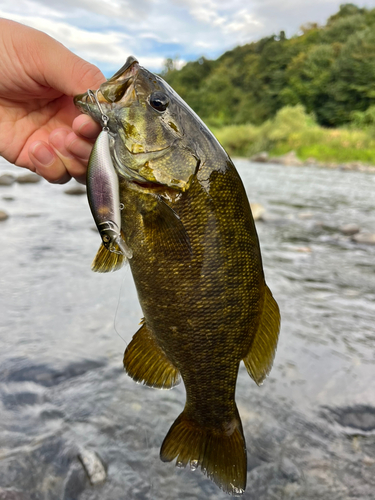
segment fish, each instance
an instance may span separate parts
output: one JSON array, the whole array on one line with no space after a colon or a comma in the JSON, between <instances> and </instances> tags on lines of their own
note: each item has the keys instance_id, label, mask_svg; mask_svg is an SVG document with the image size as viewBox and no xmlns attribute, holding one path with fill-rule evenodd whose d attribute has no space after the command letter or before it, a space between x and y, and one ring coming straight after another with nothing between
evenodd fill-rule
<instances>
[{"instance_id":1,"label":"fish","mask_svg":"<svg viewBox=\"0 0 375 500\"><path fill-rule=\"evenodd\" d=\"M280 313L277 303L265 281L259 242L246 191L231 159L201 119L161 77L149 72L132 55L115 75L102 84L96 95L107 117L111 157L119 179L122 227L128 244L133 254L129 262L143 314L140 327L125 350L123 361L125 372L137 382L160 389L170 389L183 380L186 392L186 405L172 425L161 446L160 457L163 462L174 462L180 467L198 468L229 495L240 495L245 491L247 474L247 453L242 424L235 400L235 393L239 367L242 360L251 378L260 386L271 370L277 346L280 327ZM75 97L75 105L100 123L100 112L85 93Z\"/></svg>"}]
</instances>

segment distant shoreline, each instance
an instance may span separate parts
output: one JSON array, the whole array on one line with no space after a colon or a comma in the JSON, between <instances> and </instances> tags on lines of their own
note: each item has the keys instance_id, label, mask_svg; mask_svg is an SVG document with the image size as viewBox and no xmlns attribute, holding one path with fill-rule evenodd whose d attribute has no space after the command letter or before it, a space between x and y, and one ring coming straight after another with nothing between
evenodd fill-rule
<instances>
[{"instance_id":1,"label":"distant shoreline","mask_svg":"<svg viewBox=\"0 0 375 500\"><path fill-rule=\"evenodd\" d=\"M289 167L298 167L305 166L309 167L313 166L321 168L336 169L343 171L355 171L367 173L375 173L375 165L366 164L360 161L344 162L323 162L311 157L304 161L300 160L294 151L290 151L289 153L278 156L270 156L268 152L260 152L247 159L253 162L267 164L274 164L283 165Z\"/></svg>"}]
</instances>

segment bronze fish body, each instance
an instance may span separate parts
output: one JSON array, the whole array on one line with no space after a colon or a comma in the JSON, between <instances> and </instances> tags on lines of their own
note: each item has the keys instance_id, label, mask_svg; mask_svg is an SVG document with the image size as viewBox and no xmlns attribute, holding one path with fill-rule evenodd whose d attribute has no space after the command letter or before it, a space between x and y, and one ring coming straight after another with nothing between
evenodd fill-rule
<instances>
[{"instance_id":1,"label":"bronze fish body","mask_svg":"<svg viewBox=\"0 0 375 500\"><path fill-rule=\"evenodd\" d=\"M124 360L125 371L136 381L158 388L171 388L183 379L186 390L186 406L173 424L162 444L160 455L163 461L175 461L180 466L198 467L221 488L229 494L242 494L246 486L246 447L240 418L235 401L235 389L239 365L242 359L251 377L260 385L271 369L277 344L280 322L278 306L265 282L258 239L248 200L241 180L230 158L200 119L164 81L140 66L134 58L129 58L123 68L101 86L98 96L109 121L112 160L120 179L120 200L124 205L121 215L126 241L133 253L130 264L144 316L142 325L125 351ZM100 121L98 110L88 102L85 94L76 97L75 102L81 109Z\"/></svg>"}]
</instances>

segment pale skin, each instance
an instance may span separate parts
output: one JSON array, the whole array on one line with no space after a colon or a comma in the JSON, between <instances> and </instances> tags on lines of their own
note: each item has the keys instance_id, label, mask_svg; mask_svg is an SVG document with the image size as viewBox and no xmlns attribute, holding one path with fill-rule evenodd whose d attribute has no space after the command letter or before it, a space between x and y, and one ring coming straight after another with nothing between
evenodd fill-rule
<instances>
[{"instance_id":1,"label":"pale skin","mask_svg":"<svg viewBox=\"0 0 375 500\"><path fill-rule=\"evenodd\" d=\"M6 19L0 19L0 155L13 164L34 171L52 183L66 183L73 177L84 184L88 159L94 142L101 128L88 116L80 114L73 104L73 97L90 89L97 89L105 78L97 67L78 57L61 44L44 33Z\"/></svg>"}]
</instances>

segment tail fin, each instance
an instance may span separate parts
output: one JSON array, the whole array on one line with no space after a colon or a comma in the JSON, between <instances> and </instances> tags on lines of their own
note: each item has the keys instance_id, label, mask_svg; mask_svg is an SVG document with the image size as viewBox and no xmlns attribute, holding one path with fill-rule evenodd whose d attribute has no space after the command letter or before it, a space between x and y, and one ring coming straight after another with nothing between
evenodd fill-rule
<instances>
[{"instance_id":1,"label":"tail fin","mask_svg":"<svg viewBox=\"0 0 375 500\"><path fill-rule=\"evenodd\" d=\"M198 467L225 492L235 496L243 494L246 487L247 465L246 445L239 416L235 417L231 422L224 423L221 429L213 429L201 427L199 423L188 417L187 418L185 410L175 421L164 440L160 453L161 460L167 462L177 458L176 463L177 467L185 467L190 461L190 467L193 471Z\"/></svg>"}]
</instances>

